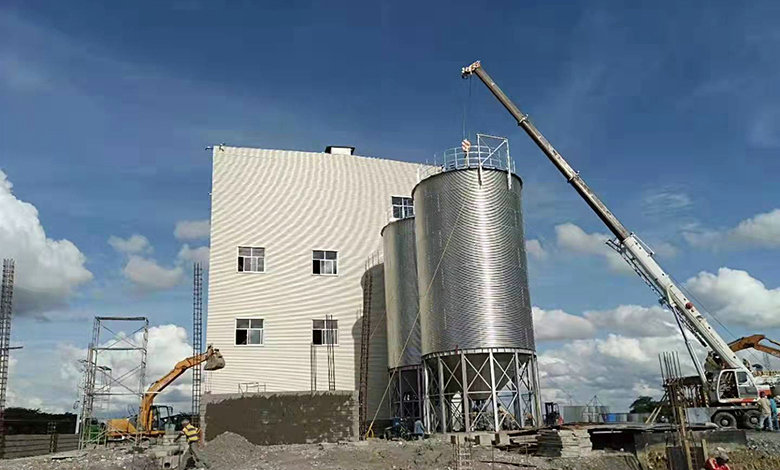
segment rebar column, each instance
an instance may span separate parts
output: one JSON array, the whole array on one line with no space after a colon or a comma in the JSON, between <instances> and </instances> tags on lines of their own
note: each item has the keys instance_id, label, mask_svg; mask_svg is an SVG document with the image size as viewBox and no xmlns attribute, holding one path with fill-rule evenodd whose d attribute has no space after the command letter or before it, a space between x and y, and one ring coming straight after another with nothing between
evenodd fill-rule
<instances>
[{"instance_id":1,"label":"rebar column","mask_svg":"<svg viewBox=\"0 0 780 470\"><path fill-rule=\"evenodd\" d=\"M196 262L193 267L193 356L200 355L203 351L203 310L202 287L203 277L201 264ZM200 410L200 402L202 391L202 366L198 365L192 368L192 403L191 420L194 426L199 426Z\"/></svg>"},{"instance_id":2,"label":"rebar column","mask_svg":"<svg viewBox=\"0 0 780 470\"><path fill-rule=\"evenodd\" d=\"M13 298L14 276L15 264L13 259L3 259L2 286L0 289L0 453L4 458L5 450L5 437L6 433L5 424L5 410L8 376L9 354Z\"/></svg>"}]
</instances>

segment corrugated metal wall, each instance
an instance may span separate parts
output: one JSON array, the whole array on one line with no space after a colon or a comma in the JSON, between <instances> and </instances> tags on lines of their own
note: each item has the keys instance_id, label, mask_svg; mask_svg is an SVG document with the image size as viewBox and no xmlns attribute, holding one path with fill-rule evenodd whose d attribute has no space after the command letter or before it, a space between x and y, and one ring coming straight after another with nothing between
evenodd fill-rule
<instances>
[{"instance_id":1,"label":"corrugated metal wall","mask_svg":"<svg viewBox=\"0 0 780 470\"><path fill-rule=\"evenodd\" d=\"M310 349L313 319L322 319L329 313L339 322L339 345L335 349L336 389L353 390L357 388L360 341L361 278L366 258L381 246L380 230L386 224L392 196L409 196L417 178L417 164L346 155L228 147L221 146L214 149L212 193L211 238L207 332L207 341L222 351L227 364L224 369L210 374L206 382L207 388L216 393L235 393L240 382L260 382L268 392L310 390ZM236 317L263 318L265 345L259 346L235 346L234 335ZM237 273L237 246L265 247L266 273ZM382 346L383 359L370 361L369 412L372 416L386 381L386 350ZM339 252L338 276L312 275L312 250L335 250ZM327 389L328 377L326 347L318 347L318 390ZM373 345L387 342L383 322L372 337ZM379 320L372 318L374 327Z\"/></svg>"}]
</instances>

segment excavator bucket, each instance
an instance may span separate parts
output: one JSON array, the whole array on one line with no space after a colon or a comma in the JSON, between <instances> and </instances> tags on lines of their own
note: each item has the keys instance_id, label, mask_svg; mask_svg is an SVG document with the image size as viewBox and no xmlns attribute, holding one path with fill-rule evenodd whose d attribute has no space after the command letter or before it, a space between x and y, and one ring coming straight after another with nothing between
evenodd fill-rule
<instances>
[{"instance_id":1,"label":"excavator bucket","mask_svg":"<svg viewBox=\"0 0 780 470\"><path fill-rule=\"evenodd\" d=\"M221 369L225 367L225 361L221 353L217 349L213 349L214 353L208 357L204 369L210 371L217 370Z\"/></svg>"}]
</instances>

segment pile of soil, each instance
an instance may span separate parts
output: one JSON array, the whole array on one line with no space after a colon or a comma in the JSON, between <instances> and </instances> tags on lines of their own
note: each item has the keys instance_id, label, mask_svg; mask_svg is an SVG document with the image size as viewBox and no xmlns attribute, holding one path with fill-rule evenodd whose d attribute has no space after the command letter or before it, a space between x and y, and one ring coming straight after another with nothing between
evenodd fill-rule
<instances>
[{"instance_id":1,"label":"pile of soil","mask_svg":"<svg viewBox=\"0 0 780 470\"><path fill-rule=\"evenodd\" d=\"M306 444L263 446L255 446L242 437L232 433L224 433L208 443L203 452L214 470L289 470L295 469L308 470L334 469L347 470L450 470L455 468L453 447L442 435L427 440L410 442L377 440L331 444ZM525 455L488 448L473 447L472 461L474 470L493 470L527 468L545 470L639 470L636 460L632 455L595 452L590 456L581 458L546 458Z\"/></svg>"}]
</instances>

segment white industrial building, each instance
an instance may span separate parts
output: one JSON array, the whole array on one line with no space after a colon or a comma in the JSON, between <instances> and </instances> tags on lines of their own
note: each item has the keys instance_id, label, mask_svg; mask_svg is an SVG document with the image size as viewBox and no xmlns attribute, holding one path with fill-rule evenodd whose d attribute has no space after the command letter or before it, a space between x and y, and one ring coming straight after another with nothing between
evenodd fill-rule
<instances>
[{"instance_id":1,"label":"white industrial building","mask_svg":"<svg viewBox=\"0 0 780 470\"><path fill-rule=\"evenodd\" d=\"M216 146L213 151L211 238L207 333L209 343L222 350L227 366L207 377L206 390L215 393L235 393L240 390L301 391L314 389L328 391L328 343L332 343L336 390L357 390L359 378L363 292L361 284L368 258L382 249L381 230L392 216L406 216L412 209L410 194L419 177L420 164L356 156L351 147L330 147L323 153ZM368 388L368 413L373 416L387 383L386 330L384 320L384 295L380 287L372 299L372 330ZM379 417L388 416L385 402Z\"/></svg>"}]
</instances>

